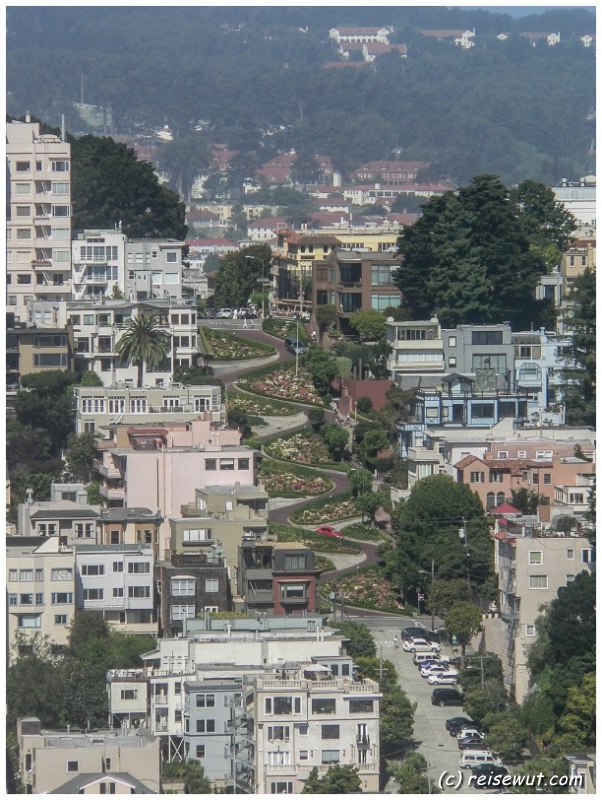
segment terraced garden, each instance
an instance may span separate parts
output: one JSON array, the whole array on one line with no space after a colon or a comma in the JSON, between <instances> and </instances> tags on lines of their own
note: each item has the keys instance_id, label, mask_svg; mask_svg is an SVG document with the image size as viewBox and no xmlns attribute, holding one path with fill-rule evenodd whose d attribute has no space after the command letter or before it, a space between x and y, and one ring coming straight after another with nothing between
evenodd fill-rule
<instances>
[{"instance_id":1,"label":"terraced garden","mask_svg":"<svg viewBox=\"0 0 602 800\"><path fill-rule=\"evenodd\" d=\"M265 417L266 416L292 416L298 414L299 410L291 406L261 397L257 396L253 396L234 390L229 390L227 397L227 404L228 410L235 408L241 410L250 415Z\"/></svg>"},{"instance_id":2,"label":"terraced garden","mask_svg":"<svg viewBox=\"0 0 602 800\"><path fill-rule=\"evenodd\" d=\"M260 476L266 490L271 496L286 497L299 497L311 495L318 495L331 490L334 486L333 481L325 475L321 474L314 470L265 458L262 462L260 469Z\"/></svg>"},{"instance_id":3,"label":"terraced garden","mask_svg":"<svg viewBox=\"0 0 602 800\"><path fill-rule=\"evenodd\" d=\"M271 532L277 534L279 543L285 541L304 544L315 552L320 553L347 554L358 555L363 551L360 546L342 540L329 537L291 525L287 525L276 523L270 523L269 527Z\"/></svg>"},{"instance_id":4,"label":"terraced garden","mask_svg":"<svg viewBox=\"0 0 602 800\"><path fill-rule=\"evenodd\" d=\"M200 326L200 334L207 353L215 361L232 361L267 357L275 355L277 351L273 346L238 336L229 332Z\"/></svg>"}]
</instances>

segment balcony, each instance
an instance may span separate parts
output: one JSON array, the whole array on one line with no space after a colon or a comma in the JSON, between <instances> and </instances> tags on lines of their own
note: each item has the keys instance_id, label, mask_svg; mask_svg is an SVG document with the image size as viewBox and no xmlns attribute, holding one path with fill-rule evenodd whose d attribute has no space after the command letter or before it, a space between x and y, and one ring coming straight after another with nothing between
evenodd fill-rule
<instances>
[{"instance_id":1,"label":"balcony","mask_svg":"<svg viewBox=\"0 0 602 800\"><path fill-rule=\"evenodd\" d=\"M156 706L164 706L168 705L168 695L165 693L156 693L154 696L154 702Z\"/></svg>"},{"instance_id":2,"label":"balcony","mask_svg":"<svg viewBox=\"0 0 602 800\"><path fill-rule=\"evenodd\" d=\"M273 600L273 593L271 589L260 589L256 590L249 590L247 594L246 599L247 604L260 603L271 603Z\"/></svg>"},{"instance_id":3,"label":"balcony","mask_svg":"<svg viewBox=\"0 0 602 800\"><path fill-rule=\"evenodd\" d=\"M514 610L508 609L501 609L500 614L501 618L506 622L510 624L517 623L519 620L520 616L519 612Z\"/></svg>"},{"instance_id":4,"label":"balcony","mask_svg":"<svg viewBox=\"0 0 602 800\"><path fill-rule=\"evenodd\" d=\"M121 634L128 635L143 635L156 636L158 628L157 623L144 623L140 622L124 623L113 622L109 621L108 623L113 630Z\"/></svg>"},{"instance_id":5,"label":"balcony","mask_svg":"<svg viewBox=\"0 0 602 800\"><path fill-rule=\"evenodd\" d=\"M125 492L123 487L119 488L115 488L103 486L101 486L99 490L101 496L108 500L112 500L125 501Z\"/></svg>"},{"instance_id":6,"label":"balcony","mask_svg":"<svg viewBox=\"0 0 602 800\"><path fill-rule=\"evenodd\" d=\"M305 595L304 596L292 597L280 597L280 603L285 606L290 605L298 605L307 604L309 601L309 597Z\"/></svg>"},{"instance_id":7,"label":"balcony","mask_svg":"<svg viewBox=\"0 0 602 800\"><path fill-rule=\"evenodd\" d=\"M121 470L111 466L105 466L101 460L95 459L93 462L93 466L94 470L104 477L116 480L122 478Z\"/></svg>"},{"instance_id":8,"label":"balcony","mask_svg":"<svg viewBox=\"0 0 602 800\"><path fill-rule=\"evenodd\" d=\"M361 734L356 736L356 743L359 748L366 748L370 747L370 736L366 734Z\"/></svg>"},{"instance_id":9,"label":"balcony","mask_svg":"<svg viewBox=\"0 0 602 800\"><path fill-rule=\"evenodd\" d=\"M63 284L40 284L35 286L35 295L64 295L70 298L71 292L70 282L66 282ZM64 268L68 270L68 267Z\"/></svg>"}]
</instances>

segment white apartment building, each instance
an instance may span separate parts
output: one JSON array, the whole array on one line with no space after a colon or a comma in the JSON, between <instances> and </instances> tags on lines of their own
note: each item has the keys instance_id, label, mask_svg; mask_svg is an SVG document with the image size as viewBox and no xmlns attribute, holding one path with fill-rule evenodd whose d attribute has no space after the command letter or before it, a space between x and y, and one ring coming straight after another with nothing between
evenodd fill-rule
<instances>
[{"instance_id":1,"label":"white apartment building","mask_svg":"<svg viewBox=\"0 0 602 800\"><path fill-rule=\"evenodd\" d=\"M529 690L529 674L527 666L527 647L535 641L537 633L535 623L541 612L541 607L548 604L556 597L559 588L565 586L584 570L590 571L595 557L591 544L587 538L579 536L566 536L557 533L544 536L519 536L501 531L495 535L495 568L499 578L499 616L483 620L483 628L487 651L497 654L503 662L505 685L518 704L523 701Z\"/></svg>"},{"instance_id":2,"label":"white apartment building","mask_svg":"<svg viewBox=\"0 0 602 800\"><path fill-rule=\"evenodd\" d=\"M88 387L78 386L74 387L75 429L77 434L84 432L93 432L108 428L111 423L136 424L158 422L164 419L175 422L189 421L201 414L209 411L211 421L217 423L225 423L225 405L222 401L221 387L212 385L196 386L187 386L178 383L141 389L135 388L131 384L120 383L110 387Z\"/></svg>"},{"instance_id":3,"label":"white apartment building","mask_svg":"<svg viewBox=\"0 0 602 800\"><path fill-rule=\"evenodd\" d=\"M87 230L75 234L72 244L72 296L74 300L99 300L104 297L110 297L116 289L124 296L125 284L125 250L127 238L120 230Z\"/></svg>"},{"instance_id":4,"label":"white apartment building","mask_svg":"<svg viewBox=\"0 0 602 800\"><path fill-rule=\"evenodd\" d=\"M28 116L26 122L11 122L6 125L7 186L9 195L7 202L7 306L18 321L27 322L27 303L34 299L45 300L65 299L71 297L71 217L70 144L53 134L41 134L39 123L31 123Z\"/></svg>"},{"instance_id":5,"label":"white apartment building","mask_svg":"<svg viewBox=\"0 0 602 800\"><path fill-rule=\"evenodd\" d=\"M76 605L80 609L100 611L108 624L119 632L133 634L156 634L157 626L154 620L154 581L153 577L154 559L152 547L139 544L97 545L77 544L76 549L76 568L77 572Z\"/></svg>"},{"instance_id":6,"label":"white apartment building","mask_svg":"<svg viewBox=\"0 0 602 800\"><path fill-rule=\"evenodd\" d=\"M123 289L124 297L131 301L168 298L177 301L182 300L182 249L185 245L185 241L152 239L127 239L125 246L125 285Z\"/></svg>"},{"instance_id":7,"label":"white apartment building","mask_svg":"<svg viewBox=\"0 0 602 800\"><path fill-rule=\"evenodd\" d=\"M29 537L12 537L7 539L6 554L6 563L8 614L7 631L9 648L16 640L17 632L27 637L37 634L48 637L57 645L66 645L68 641L68 629L73 619L75 611L75 549L60 544L58 535L34 542Z\"/></svg>"}]
</instances>

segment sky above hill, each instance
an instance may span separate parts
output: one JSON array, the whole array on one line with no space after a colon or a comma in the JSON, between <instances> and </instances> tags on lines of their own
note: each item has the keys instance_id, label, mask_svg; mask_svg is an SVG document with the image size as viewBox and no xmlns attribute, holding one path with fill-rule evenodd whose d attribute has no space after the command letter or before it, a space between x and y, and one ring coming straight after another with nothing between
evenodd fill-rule
<instances>
[{"instance_id":1,"label":"sky above hill","mask_svg":"<svg viewBox=\"0 0 602 800\"><path fill-rule=\"evenodd\" d=\"M566 8L582 8L594 12L595 6L562 5L548 6L495 6L486 4L479 6L451 6L457 8L461 8L467 10L486 10L495 13L506 13L513 17L518 18L535 14L543 13L547 11L556 10Z\"/></svg>"}]
</instances>

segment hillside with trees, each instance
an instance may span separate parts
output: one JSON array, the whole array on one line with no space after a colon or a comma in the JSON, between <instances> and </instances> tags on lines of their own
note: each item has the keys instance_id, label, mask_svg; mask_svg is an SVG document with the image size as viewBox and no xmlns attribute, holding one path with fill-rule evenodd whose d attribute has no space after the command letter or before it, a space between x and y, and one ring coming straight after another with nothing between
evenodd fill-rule
<instances>
[{"instance_id":1,"label":"hillside with trees","mask_svg":"<svg viewBox=\"0 0 602 800\"><path fill-rule=\"evenodd\" d=\"M57 126L63 113L70 131L89 132L74 104L82 102L102 107L109 133L142 133L168 125L188 149L191 135L226 144L239 153L239 167L245 171L281 152L328 155L343 173L367 160L397 158L431 161L433 173L465 183L473 175L484 172L499 174L507 184L530 178L550 183L594 171L591 143L595 135L595 50L584 46L578 37L595 32L595 15L583 9L563 9L520 19L484 11L438 8L101 8L9 8L7 20L7 111L18 116L27 110ZM328 34L331 27L350 24L392 27L391 42L406 44L407 58L390 52L357 69L325 69L325 64L342 59ZM476 46L466 50L420 32L426 29L476 29ZM561 31L561 41L555 46L533 45L518 34L522 31ZM186 193L189 179L179 167L175 152L166 154L170 172ZM498 40L501 31L510 38Z\"/></svg>"}]
</instances>

